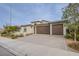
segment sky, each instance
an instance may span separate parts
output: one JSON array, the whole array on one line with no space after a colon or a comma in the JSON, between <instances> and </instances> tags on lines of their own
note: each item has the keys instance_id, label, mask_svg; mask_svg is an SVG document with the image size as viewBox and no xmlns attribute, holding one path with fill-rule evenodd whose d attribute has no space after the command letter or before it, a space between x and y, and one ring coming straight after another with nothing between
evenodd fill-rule
<instances>
[{"instance_id":1,"label":"sky","mask_svg":"<svg viewBox=\"0 0 79 59\"><path fill-rule=\"evenodd\" d=\"M62 11L63 11L62 8L64 8L69 4L63 3L24 3L26 4L22 3L15 3L17 4L11 3L12 4L8 3L10 4L5 3L7 4L1 4L0 2L0 29L3 25L8 24L10 24L10 17L12 21L12 23L11 21L12 25L24 25L28 24L33 21L39 20L43 20L54 21L61 20L62 14L63 14Z\"/></svg>"}]
</instances>

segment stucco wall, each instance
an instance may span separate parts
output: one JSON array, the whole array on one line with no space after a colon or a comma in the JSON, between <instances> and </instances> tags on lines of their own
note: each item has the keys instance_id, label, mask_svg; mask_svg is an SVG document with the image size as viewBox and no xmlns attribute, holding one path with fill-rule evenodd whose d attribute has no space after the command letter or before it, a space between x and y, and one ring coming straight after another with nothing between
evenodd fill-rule
<instances>
[{"instance_id":1,"label":"stucco wall","mask_svg":"<svg viewBox=\"0 0 79 59\"><path fill-rule=\"evenodd\" d=\"M25 27L21 27L20 31L13 33L16 35L24 34L23 35L25 36L27 34L33 34L34 32L34 27L32 26L27 26ZM23 30L26 29L26 31Z\"/></svg>"},{"instance_id":2,"label":"stucco wall","mask_svg":"<svg viewBox=\"0 0 79 59\"><path fill-rule=\"evenodd\" d=\"M23 35L30 34L34 33L34 29L33 26L27 26L25 27L21 27L21 30L20 31ZM26 29L26 31L23 30Z\"/></svg>"}]
</instances>

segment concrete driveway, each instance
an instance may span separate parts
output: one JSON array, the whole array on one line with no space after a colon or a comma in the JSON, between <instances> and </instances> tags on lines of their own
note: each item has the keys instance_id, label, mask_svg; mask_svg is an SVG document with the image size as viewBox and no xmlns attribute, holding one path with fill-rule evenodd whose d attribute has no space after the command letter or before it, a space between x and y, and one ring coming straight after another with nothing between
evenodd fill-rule
<instances>
[{"instance_id":1,"label":"concrete driveway","mask_svg":"<svg viewBox=\"0 0 79 59\"><path fill-rule=\"evenodd\" d=\"M21 38L17 39L23 41L27 43L27 42L37 44L46 46L54 48L64 49L67 50L67 46L65 42L65 38L61 35L49 35L39 34L35 34L37 35L32 35Z\"/></svg>"},{"instance_id":2,"label":"concrete driveway","mask_svg":"<svg viewBox=\"0 0 79 59\"><path fill-rule=\"evenodd\" d=\"M17 39L16 40L5 38L0 37L0 45L6 48L7 50L15 55L20 56L27 56L25 55L30 56L79 56L79 53L72 52L67 50L67 47L64 39L63 36L57 36L53 35L55 36L45 35L40 35L36 34L38 35L32 35Z\"/></svg>"}]
</instances>

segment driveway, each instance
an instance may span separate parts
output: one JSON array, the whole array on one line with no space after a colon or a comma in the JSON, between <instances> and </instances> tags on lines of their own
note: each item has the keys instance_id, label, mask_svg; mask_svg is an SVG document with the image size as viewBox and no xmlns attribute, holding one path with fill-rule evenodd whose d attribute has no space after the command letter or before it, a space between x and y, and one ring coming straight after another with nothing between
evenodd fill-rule
<instances>
[{"instance_id":1,"label":"driveway","mask_svg":"<svg viewBox=\"0 0 79 59\"><path fill-rule=\"evenodd\" d=\"M67 46L65 42L65 38L61 35L49 35L39 34L35 34L37 35L32 35L21 38L17 39L23 41L27 43L28 42L32 43L46 46L54 48L64 49L67 50Z\"/></svg>"},{"instance_id":2,"label":"driveway","mask_svg":"<svg viewBox=\"0 0 79 59\"><path fill-rule=\"evenodd\" d=\"M79 53L72 52L67 50L67 47L64 39L63 36L57 36L53 35L55 36L45 35L31 35L29 36L28 36L14 40L12 39L4 38L0 37L0 45L4 47L6 48L4 49L8 49L7 50L15 55L20 56L79 56Z\"/></svg>"}]
</instances>

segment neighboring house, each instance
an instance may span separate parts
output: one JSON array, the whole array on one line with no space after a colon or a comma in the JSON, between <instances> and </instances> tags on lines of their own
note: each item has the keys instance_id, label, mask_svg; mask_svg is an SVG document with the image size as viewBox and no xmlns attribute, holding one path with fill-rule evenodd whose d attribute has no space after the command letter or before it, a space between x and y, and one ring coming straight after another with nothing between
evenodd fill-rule
<instances>
[{"instance_id":1,"label":"neighboring house","mask_svg":"<svg viewBox=\"0 0 79 59\"><path fill-rule=\"evenodd\" d=\"M20 33L23 33L23 35L30 34L43 34L56 35L65 35L66 33L66 27L64 25L64 21L61 21L51 22L44 20L40 20L42 21L35 21L33 22L29 25L22 25L21 28Z\"/></svg>"}]
</instances>

